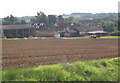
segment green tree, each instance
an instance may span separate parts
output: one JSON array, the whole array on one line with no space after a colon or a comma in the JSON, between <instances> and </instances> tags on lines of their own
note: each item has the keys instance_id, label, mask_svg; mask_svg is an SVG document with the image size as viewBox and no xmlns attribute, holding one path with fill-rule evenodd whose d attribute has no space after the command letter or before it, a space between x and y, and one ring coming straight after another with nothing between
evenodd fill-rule
<instances>
[{"instance_id":1,"label":"green tree","mask_svg":"<svg viewBox=\"0 0 120 83\"><path fill-rule=\"evenodd\" d=\"M64 21L64 17L63 19L62 15L59 15L58 17L58 21Z\"/></svg>"},{"instance_id":2,"label":"green tree","mask_svg":"<svg viewBox=\"0 0 120 83\"><path fill-rule=\"evenodd\" d=\"M39 11L41 12L37 12L37 16L34 17L36 17L35 22L39 23L43 23L47 24L47 20L46 16L43 12Z\"/></svg>"},{"instance_id":3,"label":"green tree","mask_svg":"<svg viewBox=\"0 0 120 83\"><path fill-rule=\"evenodd\" d=\"M74 17L68 17L68 19L66 19L70 22L73 22Z\"/></svg>"},{"instance_id":4,"label":"green tree","mask_svg":"<svg viewBox=\"0 0 120 83\"><path fill-rule=\"evenodd\" d=\"M48 15L48 27L53 30L55 29L54 24L56 23L56 19L57 19L55 15Z\"/></svg>"},{"instance_id":5,"label":"green tree","mask_svg":"<svg viewBox=\"0 0 120 83\"><path fill-rule=\"evenodd\" d=\"M32 24L36 22L36 20L37 19L34 18L30 19L30 20Z\"/></svg>"},{"instance_id":6,"label":"green tree","mask_svg":"<svg viewBox=\"0 0 120 83\"><path fill-rule=\"evenodd\" d=\"M56 23L56 19L57 19L55 15L48 15L48 20L50 24L52 23Z\"/></svg>"},{"instance_id":7,"label":"green tree","mask_svg":"<svg viewBox=\"0 0 120 83\"><path fill-rule=\"evenodd\" d=\"M20 24L26 24L26 21L24 20L20 20Z\"/></svg>"},{"instance_id":8,"label":"green tree","mask_svg":"<svg viewBox=\"0 0 120 83\"><path fill-rule=\"evenodd\" d=\"M114 31L115 24L113 23L115 22L109 21L102 21L100 25L102 26L104 31L110 32Z\"/></svg>"},{"instance_id":9,"label":"green tree","mask_svg":"<svg viewBox=\"0 0 120 83\"><path fill-rule=\"evenodd\" d=\"M18 19L12 15L11 15L9 16L8 16L4 18L3 19L3 25L16 24L18 24Z\"/></svg>"}]
</instances>

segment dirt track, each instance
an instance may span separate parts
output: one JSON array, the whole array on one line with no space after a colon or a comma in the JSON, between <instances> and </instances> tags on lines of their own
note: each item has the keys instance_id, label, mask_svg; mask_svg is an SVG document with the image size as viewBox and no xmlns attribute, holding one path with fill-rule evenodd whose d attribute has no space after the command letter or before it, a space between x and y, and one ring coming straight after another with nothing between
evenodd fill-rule
<instances>
[{"instance_id":1,"label":"dirt track","mask_svg":"<svg viewBox=\"0 0 120 83\"><path fill-rule=\"evenodd\" d=\"M2 66L3 64L3 70L9 69L12 68L17 68L32 67L42 65L48 64L47 65L51 64L55 64L61 62L71 62L81 60L89 60L98 59L109 58L118 57L118 40L116 39L40 39L34 40L31 39L27 40L3 40L3 61Z\"/></svg>"}]
</instances>

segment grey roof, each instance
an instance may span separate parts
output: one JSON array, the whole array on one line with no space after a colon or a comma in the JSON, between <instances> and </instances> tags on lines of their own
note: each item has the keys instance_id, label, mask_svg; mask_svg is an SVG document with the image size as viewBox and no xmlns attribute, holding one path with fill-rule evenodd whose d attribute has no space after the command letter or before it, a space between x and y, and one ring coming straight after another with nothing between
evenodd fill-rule
<instances>
[{"instance_id":1,"label":"grey roof","mask_svg":"<svg viewBox=\"0 0 120 83\"><path fill-rule=\"evenodd\" d=\"M11 29L25 29L32 28L36 28L30 25L24 25L26 24L22 25L4 25L0 26L0 28L4 29L2 30Z\"/></svg>"}]
</instances>

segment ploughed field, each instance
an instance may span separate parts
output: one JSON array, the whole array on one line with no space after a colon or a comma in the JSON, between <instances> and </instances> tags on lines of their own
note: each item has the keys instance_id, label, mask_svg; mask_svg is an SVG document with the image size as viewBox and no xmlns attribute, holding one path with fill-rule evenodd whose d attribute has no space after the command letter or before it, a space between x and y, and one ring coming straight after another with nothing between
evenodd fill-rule
<instances>
[{"instance_id":1,"label":"ploughed field","mask_svg":"<svg viewBox=\"0 0 120 83\"><path fill-rule=\"evenodd\" d=\"M3 40L2 49L3 56L2 57L2 64L3 70L14 68L34 67L36 66L43 65L49 65L58 63L63 62L71 62L85 60L91 60L98 59L109 58L118 57L118 39L29 39L27 40Z\"/></svg>"}]
</instances>

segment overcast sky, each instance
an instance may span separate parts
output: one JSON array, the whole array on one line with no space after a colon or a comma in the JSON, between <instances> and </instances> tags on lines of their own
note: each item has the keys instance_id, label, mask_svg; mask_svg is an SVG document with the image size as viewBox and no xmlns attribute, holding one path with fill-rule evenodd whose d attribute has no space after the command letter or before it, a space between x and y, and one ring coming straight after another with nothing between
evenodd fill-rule
<instances>
[{"instance_id":1,"label":"overcast sky","mask_svg":"<svg viewBox=\"0 0 120 83\"><path fill-rule=\"evenodd\" d=\"M75 12L80 13L107 13L112 12L110 13L117 12L118 12L118 1L120 0L1 0L0 3L0 10L1 10L0 14L0 18L5 17L11 14L15 16L21 17L22 16L35 16L38 11L41 11L45 13L46 15L51 14L59 15L62 14L70 14Z\"/></svg>"}]
</instances>

